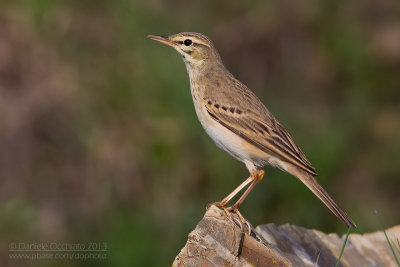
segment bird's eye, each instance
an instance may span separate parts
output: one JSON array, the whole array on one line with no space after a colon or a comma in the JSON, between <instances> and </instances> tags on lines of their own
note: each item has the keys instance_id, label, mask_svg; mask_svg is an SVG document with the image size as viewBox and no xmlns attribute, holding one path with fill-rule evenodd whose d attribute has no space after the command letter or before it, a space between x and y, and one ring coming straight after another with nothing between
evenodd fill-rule
<instances>
[{"instance_id":1,"label":"bird's eye","mask_svg":"<svg viewBox=\"0 0 400 267\"><path fill-rule=\"evenodd\" d=\"M184 45L186 46L190 46L192 43L193 42L189 39L187 39L184 41Z\"/></svg>"}]
</instances>

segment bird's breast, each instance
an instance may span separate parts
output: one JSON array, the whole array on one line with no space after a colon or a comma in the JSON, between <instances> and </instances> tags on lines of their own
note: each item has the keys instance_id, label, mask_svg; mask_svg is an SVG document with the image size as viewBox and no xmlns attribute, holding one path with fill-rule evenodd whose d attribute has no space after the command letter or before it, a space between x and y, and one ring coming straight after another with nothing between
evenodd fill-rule
<instances>
[{"instance_id":1,"label":"bird's breast","mask_svg":"<svg viewBox=\"0 0 400 267\"><path fill-rule=\"evenodd\" d=\"M249 160L249 156L245 148L247 142L223 126L209 115L206 109L206 103L201 89L195 84L191 84L191 90L196 113L200 122L207 133L216 144L219 147L224 150L237 159L241 161Z\"/></svg>"}]
</instances>

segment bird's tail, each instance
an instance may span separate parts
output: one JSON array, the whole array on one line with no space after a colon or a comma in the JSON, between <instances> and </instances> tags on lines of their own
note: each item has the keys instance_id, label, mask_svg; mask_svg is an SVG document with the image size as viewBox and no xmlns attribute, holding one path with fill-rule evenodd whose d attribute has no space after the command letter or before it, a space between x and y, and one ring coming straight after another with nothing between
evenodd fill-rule
<instances>
[{"instance_id":1,"label":"bird's tail","mask_svg":"<svg viewBox=\"0 0 400 267\"><path fill-rule=\"evenodd\" d=\"M355 223L352 220L338 205L312 175L300 169L293 165L289 165L291 166L287 166L287 171L302 181L321 201L345 224L348 226L357 227Z\"/></svg>"}]
</instances>

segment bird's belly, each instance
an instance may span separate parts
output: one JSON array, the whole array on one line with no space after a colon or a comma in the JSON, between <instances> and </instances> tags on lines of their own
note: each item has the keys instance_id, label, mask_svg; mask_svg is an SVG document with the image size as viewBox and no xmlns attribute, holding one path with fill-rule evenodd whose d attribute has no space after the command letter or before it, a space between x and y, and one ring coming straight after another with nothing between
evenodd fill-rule
<instances>
[{"instance_id":1,"label":"bird's belly","mask_svg":"<svg viewBox=\"0 0 400 267\"><path fill-rule=\"evenodd\" d=\"M213 122L208 124L202 124L204 128L207 133L213 140L217 146L224 150L237 159L241 161L249 160L249 156L245 148L244 140L221 125L217 122Z\"/></svg>"},{"instance_id":2,"label":"bird's belly","mask_svg":"<svg viewBox=\"0 0 400 267\"><path fill-rule=\"evenodd\" d=\"M252 156L251 144L250 144L242 138L226 128L216 121L209 115L204 107L196 107L196 112L201 123L203 127L207 133L212 139L216 144L219 147L227 152L232 156L237 159L244 162L247 161L253 161Z\"/></svg>"},{"instance_id":3,"label":"bird's belly","mask_svg":"<svg viewBox=\"0 0 400 267\"><path fill-rule=\"evenodd\" d=\"M252 162L256 168L261 168L267 164L282 169L286 169L282 161L255 146L244 139L223 126L209 115L204 107L196 106L196 112L201 123L207 134L211 137L218 147L229 153L233 157L245 163Z\"/></svg>"}]
</instances>

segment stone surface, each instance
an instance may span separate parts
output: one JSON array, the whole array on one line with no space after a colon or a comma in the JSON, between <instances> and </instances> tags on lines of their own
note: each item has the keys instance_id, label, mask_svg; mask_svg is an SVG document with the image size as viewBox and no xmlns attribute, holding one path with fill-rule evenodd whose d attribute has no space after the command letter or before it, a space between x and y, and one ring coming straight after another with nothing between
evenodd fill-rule
<instances>
[{"instance_id":1,"label":"stone surface","mask_svg":"<svg viewBox=\"0 0 400 267\"><path fill-rule=\"evenodd\" d=\"M292 225L277 226L273 224L260 225L256 229L252 228L250 236L246 225L242 225L243 230L234 221L239 221L236 216L232 215L233 221L228 218L225 212L212 205L207 211L204 217L190 234L186 244L175 259L173 266L260 266L335 266L344 240L344 236L339 238L336 234L326 234L316 230L311 230ZM351 233L339 266L397 266L383 232L376 232L362 235ZM400 226L395 226L385 231L391 239L395 241L400 240Z\"/></svg>"},{"instance_id":2,"label":"stone surface","mask_svg":"<svg viewBox=\"0 0 400 267\"><path fill-rule=\"evenodd\" d=\"M272 224L258 226L255 231L264 238L269 243L276 246L279 251L295 266L335 266L339 254L344 241L345 236L339 237L335 234L326 234L316 230L310 230L297 226L289 225L277 226ZM341 266L397 266L389 247L383 232L370 233L362 235L358 234L350 234L347 244L341 259ZM393 240L400 239L400 226L396 226L386 230L389 237Z\"/></svg>"}]
</instances>

